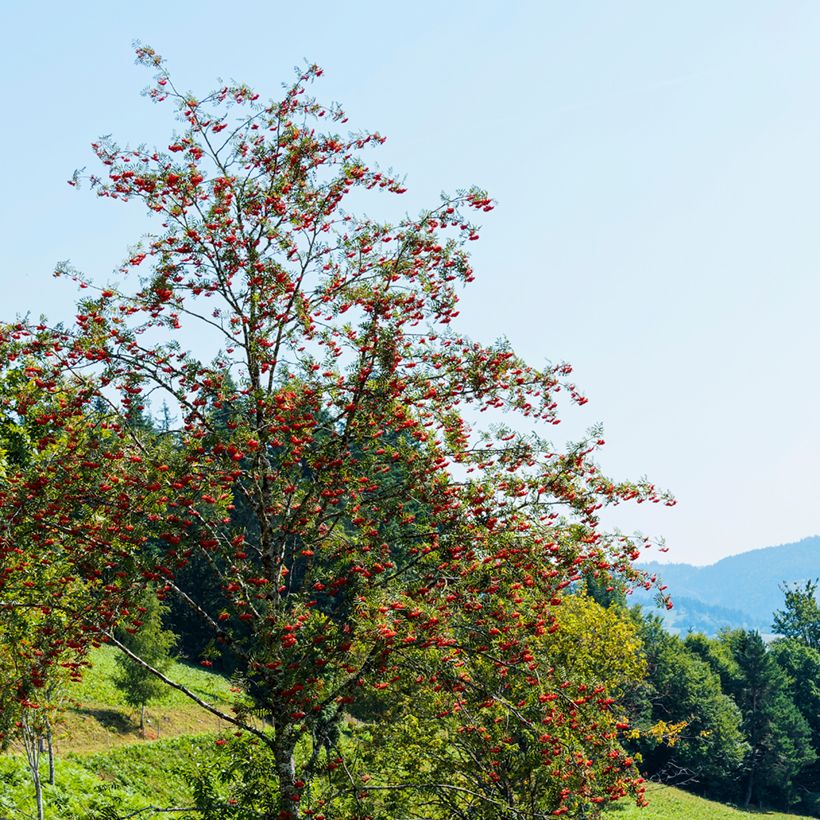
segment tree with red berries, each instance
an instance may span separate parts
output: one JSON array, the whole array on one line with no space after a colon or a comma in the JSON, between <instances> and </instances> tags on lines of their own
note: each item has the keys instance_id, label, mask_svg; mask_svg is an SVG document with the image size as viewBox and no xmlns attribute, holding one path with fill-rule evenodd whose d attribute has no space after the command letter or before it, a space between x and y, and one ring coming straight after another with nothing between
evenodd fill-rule
<instances>
[{"instance_id":1,"label":"tree with red berries","mask_svg":"<svg viewBox=\"0 0 820 820\"><path fill-rule=\"evenodd\" d=\"M156 73L148 95L176 106L182 130L165 149L124 148L106 138L93 145L104 171L89 182L100 197L141 203L162 227L128 254L118 283L100 284L63 266L85 291L73 327L17 325L4 334L49 400L67 390L64 406L41 420L73 443L67 458L37 480L61 482L20 517L38 522L36 540L61 556L97 598L84 623L86 639L116 641L114 625L134 617L133 603L149 585L187 609L212 635L201 663L230 663L242 691L231 713L188 695L227 720L270 757L276 797L261 817L334 816L333 799L368 801L370 773L346 766L345 714L370 701L369 721L418 701L435 706L443 731L468 736L478 759L499 760L483 786L450 793L476 816L539 817L639 791L637 773L617 744L622 725L604 676L589 664L580 672L549 661L561 638L563 605L585 575L646 583L633 564L643 544L601 531L598 510L626 500L673 503L649 483L612 482L594 463L599 434L561 448L520 427L558 424L559 398L583 404L566 364L533 369L503 343L482 346L453 330L460 287L474 279L466 246L479 234L474 215L492 210L492 199L478 188L462 191L417 216L386 224L344 210L353 195L404 193L402 183L366 158L384 139L376 133L339 134L347 120L339 106L324 106L308 93L321 71L312 65L275 102L264 102L246 85L225 86L200 99L177 89L160 56L140 46L137 59ZM523 792L509 776L493 778L522 746L551 773ZM160 433L129 422L149 400L163 399L182 420L179 429ZM389 771L381 771L379 788L426 791L423 779L391 784ZM392 711L378 708L395 693Z\"/></svg>"},{"instance_id":2,"label":"tree with red berries","mask_svg":"<svg viewBox=\"0 0 820 820\"><path fill-rule=\"evenodd\" d=\"M73 418L72 408L81 407L87 397L77 384L60 378L48 383L40 379L44 372L36 363L39 355L46 353L23 327L0 327L5 365L0 376L0 519L3 523L0 539L0 749L11 745L24 751L34 787L37 817L44 815L40 758L43 745L48 754L48 780L53 786L55 775L52 729L66 695L69 680L79 680L88 647L97 642L96 631L127 614L114 595L101 597L99 589L113 566L105 552L112 544L103 527L106 516L93 499L97 476L89 468L91 453L105 451L105 433L98 431L93 447L89 447L87 417Z\"/></svg>"}]
</instances>

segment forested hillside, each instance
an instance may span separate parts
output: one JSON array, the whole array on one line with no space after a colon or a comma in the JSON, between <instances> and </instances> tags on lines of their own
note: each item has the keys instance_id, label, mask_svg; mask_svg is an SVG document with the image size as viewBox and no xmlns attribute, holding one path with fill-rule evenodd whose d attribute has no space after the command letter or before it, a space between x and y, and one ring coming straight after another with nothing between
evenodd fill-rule
<instances>
[{"instance_id":1,"label":"forested hillside","mask_svg":"<svg viewBox=\"0 0 820 820\"><path fill-rule=\"evenodd\" d=\"M782 600L781 584L803 582L820 577L820 536L813 536L794 543L753 550L725 558L711 565L700 567L684 564L651 562L640 565L659 578L672 592L675 605L674 610L659 612L667 627L683 634L690 630L716 634L722 628L753 628L765 633L771 633L771 614ZM638 591L635 595L635 601L651 607L651 595Z\"/></svg>"}]
</instances>

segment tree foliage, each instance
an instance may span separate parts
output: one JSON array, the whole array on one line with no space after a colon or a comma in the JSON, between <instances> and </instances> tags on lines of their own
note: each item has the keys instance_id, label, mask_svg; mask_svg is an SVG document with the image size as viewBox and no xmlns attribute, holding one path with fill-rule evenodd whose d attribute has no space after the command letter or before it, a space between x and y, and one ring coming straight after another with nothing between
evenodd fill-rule
<instances>
[{"instance_id":1,"label":"tree foliage","mask_svg":"<svg viewBox=\"0 0 820 820\"><path fill-rule=\"evenodd\" d=\"M321 778L316 778L303 796L303 809L328 817L419 818L516 818L548 816L564 804L571 816L588 815L609 799L598 792L599 781L620 780L622 795L631 790L635 764L618 741L627 724L612 703L625 687L634 685L644 672L634 625L616 609L605 610L584 595L570 595L560 607L560 629L544 636L533 649L540 665L557 685L554 696L537 687L538 698L529 696L534 682L510 676L488 658L464 657L464 663L481 686L465 686L454 699L440 671L433 686L421 688L411 679L399 680L391 689L372 692L365 707L370 719L344 724L324 734L329 763ZM277 784L267 776L272 762L269 750L257 742L227 737L210 766L202 766L197 782L198 806L216 816L233 802L236 818L276 803ZM419 670L424 670L424 657L418 654Z\"/></svg>"},{"instance_id":2,"label":"tree foliage","mask_svg":"<svg viewBox=\"0 0 820 820\"><path fill-rule=\"evenodd\" d=\"M759 633L738 630L723 634L722 640L730 649L738 670L729 690L743 714L743 728L750 746L750 752L745 762L745 786L742 798L746 805L754 800L762 801L783 798L787 804L798 802L792 786L802 770L814 762L816 755L811 745L811 729L788 694L788 679L766 647Z\"/></svg>"},{"instance_id":3,"label":"tree foliage","mask_svg":"<svg viewBox=\"0 0 820 820\"><path fill-rule=\"evenodd\" d=\"M802 587L798 584L791 586L785 585L781 586L785 599L785 605L783 610L779 610L774 613L772 629L778 635L796 640L816 651L820 651L820 607L817 600L817 581L806 581Z\"/></svg>"},{"instance_id":4,"label":"tree foliage","mask_svg":"<svg viewBox=\"0 0 820 820\"><path fill-rule=\"evenodd\" d=\"M685 641L664 631L659 617L639 615L642 646L648 669L647 677L628 696L636 732L633 750L641 756L643 772L649 777L686 786L711 794L720 793L726 782L735 779L740 772L748 750L741 728L742 715L732 699L722 690L720 677L690 646L691 637Z\"/></svg>"},{"instance_id":5,"label":"tree foliage","mask_svg":"<svg viewBox=\"0 0 820 820\"><path fill-rule=\"evenodd\" d=\"M23 748L34 787L38 818L44 817L40 761L43 744L48 752L48 780L53 786L55 777L52 730L59 717L69 681L79 678L88 641L83 630L91 604L90 579L81 579L70 573L68 562L53 558L56 538L44 539L36 524L43 507L55 493L42 488L43 477L58 461L72 462L71 439L48 429L49 418L58 413L72 392L63 385L56 395L39 395L29 366L16 363L17 355L13 346L0 385L0 512L5 515L0 543L0 750L15 742Z\"/></svg>"},{"instance_id":6,"label":"tree foliage","mask_svg":"<svg viewBox=\"0 0 820 820\"><path fill-rule=\"evenodd\" d=\"M801 808L816 814L820 809L820 705L820 616L816 596L816 582L808 581L804 586L782 587L785 599L783 610L775 612L773 629L784 637L775 641L771 647L770 653L786 677L788 695L810 728L811 732L811 743L815 756L814 763L804 768L795 778L795 785Z\"/></svg>"}]
</instances>

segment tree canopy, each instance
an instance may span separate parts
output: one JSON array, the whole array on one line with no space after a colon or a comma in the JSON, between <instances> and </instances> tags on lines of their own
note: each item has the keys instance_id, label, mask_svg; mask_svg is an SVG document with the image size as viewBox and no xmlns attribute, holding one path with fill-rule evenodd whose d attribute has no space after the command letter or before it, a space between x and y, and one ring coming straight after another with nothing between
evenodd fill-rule
<instances>
[{"instance_id":1,"label":"tree canopy","mask_svg":"<svg viewBox=\"0 0 820 820\"><path fill-rule=\"evenodd\" d=\"M785 598L784 609L774 612L772 630L779 635L796 640L813 650L820 651L820 607L817 600L817 582L809 580L802 587L798 584L780 586Z\"/></svg>"}]
</instances>

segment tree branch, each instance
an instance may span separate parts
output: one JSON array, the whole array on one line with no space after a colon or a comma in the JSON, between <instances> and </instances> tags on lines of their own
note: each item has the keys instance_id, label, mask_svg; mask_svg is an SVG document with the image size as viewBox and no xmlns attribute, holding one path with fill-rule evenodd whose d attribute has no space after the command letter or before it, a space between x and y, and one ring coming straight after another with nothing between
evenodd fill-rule
<instances>
[{"instance_id":1,"label":"tree branch","mask_svg":"<svg viewBox=\"0 0 820 820\"><path fill-rule=\"evenodd\" d=\"M106 637L125 654L135 662L161 680L170 687L179 691L210 713L231 724L258 737L267 745L271 746L271 739L268 734L222 711L205 701L183 685L172 680L138 656L122 643L110 632L105 632Z\"/></svg>"}]
</instances>

